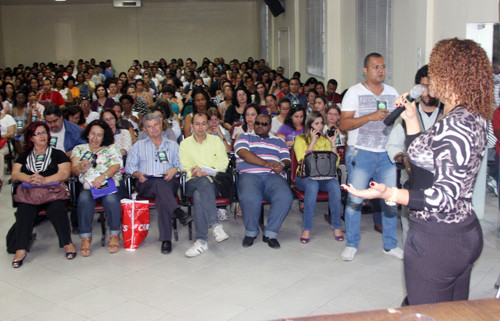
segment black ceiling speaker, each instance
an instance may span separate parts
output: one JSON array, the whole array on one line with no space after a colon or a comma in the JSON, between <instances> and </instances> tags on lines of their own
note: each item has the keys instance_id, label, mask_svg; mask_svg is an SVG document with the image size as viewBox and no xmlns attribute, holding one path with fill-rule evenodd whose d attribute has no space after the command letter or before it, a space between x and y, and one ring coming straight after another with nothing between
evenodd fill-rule
<instances>
[{"instance_id":1,"label":"black ceiling speaker","mask_svg":"<svg viewBox=\"0 0 500 321\"><path fill-rule=\"evenodd\" d=\"M275 17L279 16L279 15L285 11L279 0L264 0L272 14Z\"/></svg>"}]
</instances>

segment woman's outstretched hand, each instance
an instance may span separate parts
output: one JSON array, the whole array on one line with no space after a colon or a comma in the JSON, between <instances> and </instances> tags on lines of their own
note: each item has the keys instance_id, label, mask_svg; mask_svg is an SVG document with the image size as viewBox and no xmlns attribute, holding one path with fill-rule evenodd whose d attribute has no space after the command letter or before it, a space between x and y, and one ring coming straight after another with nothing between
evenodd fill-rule
<instances>
[{"instance_id":1,"label":"woman's outstretched hand","mask_svg":"<svg viewBox=\"0 0 500 321\"><path fill-rule=\"evenodd\" d=\"M351 194L357 197L364 199L377 199L375 198L387 199L391 196L389 195L390 189L384 184L374 183L376 182L370 182L370 188L361 190L357 190L352 184L342 184L341 187L346 190Z\"/></svg>"}]
</instances>

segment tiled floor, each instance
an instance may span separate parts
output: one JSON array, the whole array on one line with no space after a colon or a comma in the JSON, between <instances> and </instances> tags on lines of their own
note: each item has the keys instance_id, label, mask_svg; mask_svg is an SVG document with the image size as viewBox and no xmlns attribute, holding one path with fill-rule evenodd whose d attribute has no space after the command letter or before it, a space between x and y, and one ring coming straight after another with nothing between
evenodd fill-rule
<instances>
[{"instance_id":1,"label":"tiled floor","mask_svg":"<svg viewBox=\"0 0 500 321\"><path fill-rule=\"evenodd\" d=\"M338 258L345 245L334 240L330 229L320 213L326 212L326 203L318 203L311 243L304 245L299 243L301 215L295 203L278 236L282 246L281 250L273 250L259 239L251 248L242 248L241 241L244 233L242 218L226 220L223 225L231 238L219 245L210 237L209 251L196 258L184 258L184 251L191 245L185 228L180 228L180 242L174 242L174 252L169 255L160 255L156 219L156 212L152 212L152 224L149 236L136 252L122 250L112 256L99 243L100 230L94 221L93 254L87 258L79 256L73 261L67 261L58 247L55 233L48 221L35 228L38 237L22 268L14 270L11 266L12 255L6 254L4 238L14 219L10 203L9 186L5 186L0 195L0 236L0 320L65 320L132 320L137 321L160 320L262 320L296 316L338 313L399 306L405 294L402 261L383 255L381 235L373 231L372 215L362 215L362 242L354 262L345 263ZM486 217L482 222L485 242L483 252L472 273L470 299L494 297L496 291L493 286L500 272L500 244L496 234L498 215L497 199L487 194ZM76 236L72 236L79 249L80 239Z\"/></svg>"}]
</instances>

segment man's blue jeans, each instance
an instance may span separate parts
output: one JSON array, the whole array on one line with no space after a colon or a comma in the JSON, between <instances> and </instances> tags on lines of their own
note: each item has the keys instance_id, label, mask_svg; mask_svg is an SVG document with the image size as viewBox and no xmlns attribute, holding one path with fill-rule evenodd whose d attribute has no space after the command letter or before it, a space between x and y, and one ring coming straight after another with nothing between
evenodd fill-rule
<instances>
[{"instance_id":1,"label":"man's blue jeans","mask_svg":"<svg viewBox=\"0 0 500 321\"><path fill-rule=\"evenodd\" d=\"M352 184L357 189L366 189L371 178L378 183L383 183L390 187L396 187L396 182L397 176L396 171L396 167L389 159L387 152L373 152L357 149L352 146L348 146L346 153L346 163L348 175L348 184ZM363 199L354 196L349 193L345 213L345 220L347 241L346 246L358 248L361 238L360 231L361 211ZM397 247L398 243L396 229L397 223L398 211L396 206L387 206L384 201L381 202L383 234L383 246L385 250L390 250Z\"/></svg>"},{"instance_id":2,"label":"man's blue jeans","mask_svg":"<svg viewBox=\"0 0 500 321\"><path fill-rule=\"evenodd\" d=\"M262 201L264 200L270 203L270 207L267 224L264 231L265 236L271 238L276 238L279 230L292 204L293 200L292 194L289 186L286 180L281 176L274 174L259 174L243 173L239 175L237 184L238 196L241 206L246 231L245 236L256 237L259 233L259 219L261 212Z\"/></svg>"},{"instance_id":3,"label":"man's blue jeans","mask_svg":"<svg viewBox=\"0 0 500 321\"><path fill-rule=\"evenodd\" d=\"M110 235L120 235L121 215L120 193L114 193L94 200L90 191L91 190L83 189L79 194L77 208L79 229L80 229L80 238L88 238L92 237L92 223L95 205L99 202L101 202L103 206L110 231Z\"/></svg>"},{"instance_id":4,"label":"man's blue jeans","mask_svg":"<svg viewBox=\"0 0 500 321\"><path fill-rule=\"evenodd\" d=\"M333 178L328 180L314 180L310 178L304 178L296 177L295 183L298 189L305 192L304 199L304 210L302 224L302 230L310 231L312 228L315 208L318 191L327 191L329 196L329 208L331 215L331 227L334 229L342 229L341 214L341 195L340 186L337 179Z\"/></svg>"}]
</instances>

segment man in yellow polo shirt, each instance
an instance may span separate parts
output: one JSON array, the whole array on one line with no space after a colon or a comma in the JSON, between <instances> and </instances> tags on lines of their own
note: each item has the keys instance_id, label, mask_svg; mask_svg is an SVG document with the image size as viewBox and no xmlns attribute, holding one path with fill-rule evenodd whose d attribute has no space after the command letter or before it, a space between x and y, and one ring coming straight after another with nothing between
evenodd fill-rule
<instances>
[{"instance_id":1,"label":"man in yellow polo shirt","mask_svg":"<svg viewBox=\"0 0 500 321\"><path fill-rule=\"evenodd\" d=\"M219 137L212 135L207 135L208 125L208 116L204 113L196 113L192 119L192 128L195 133L181 142L179 155L182 168L187 172L186 193L188 196L193 197L194 203L194 216L196 236L196 242L184 253L188 257L194 257L199 255L208 249L207 240L208 229L213 227L213 234L216 242L221 242L228 239L228 235L224 232L223 227L218 218L216 204L216 190L211 177L215 171L226 171L228 164L228 159L225 147L222 141Z\"/></svg>"}]
</instances>

